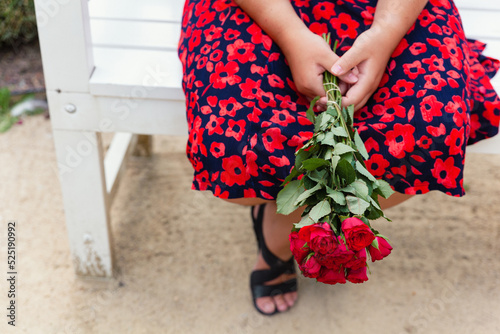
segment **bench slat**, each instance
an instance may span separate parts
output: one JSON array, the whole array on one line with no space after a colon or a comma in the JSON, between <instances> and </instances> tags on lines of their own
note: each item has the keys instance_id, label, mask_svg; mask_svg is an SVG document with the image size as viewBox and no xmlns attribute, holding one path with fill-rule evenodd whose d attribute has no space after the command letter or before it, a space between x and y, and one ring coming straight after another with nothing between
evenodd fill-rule
<instances>
[{"instance_id":1,"label":"bench slat","mask_svg":"<svg viewBox=\"0 0 500 334\"><path fill-rule=\"evenodd\" d=\"M94 47L94 54L96 67L90 79L90 90L91 94L101 96L132 96L133 98L164 99L183 100L184 96L181 88L182 76L182 68L176 51L164 51Z\"/></svg>"},{"instance_id":2,"label":"bench slat","mask_svg":"<svg viewBox=\"0 0 500 334\"><path fill-rule=\"evenodd\" d=\"M482 39L486 38L495 39L500 39L500 25L499 21L500 15L500 11L495 10L489 11L484 11L472 10L468 9L466 10L460 10L460 14L463 22L464 29L466 36L474 38Z\"/></svg>"},{"instance_id":3,"label":"bench slat","mask_svg":"<svg viewBox=\"0 0 500 334\"><path fill-rule=\"evenodd\" d=\"M90 17L95 18L121 19L130 20L168 22L179 22L180 24L184 3L184 1L180 0L96 0L89 0L89 9Z\"/></svg>"},{"instance_id":4,"label":"bench slat","mask_svg":"<svg viewBox=\"0 0 500 334\"><path fill-rule=\"evenodd\" d=\"M93 45L99 47L111 47L132 48L156 50L176 50L180 34L180 27L179 23L163 22L137 21L98 19L91 19L91 29Z\"/></svg>"},{"instance_id":5,"label":"bench slat","mask_svg":"<svg viewBox=\"0 0 500 334\"><path fill-rule=\"evenodd\" d=\"M463 9L488 10L500 10L500 1L496 0L455 0L455 4L459 9Z\"/></svg>"}]
</instances>

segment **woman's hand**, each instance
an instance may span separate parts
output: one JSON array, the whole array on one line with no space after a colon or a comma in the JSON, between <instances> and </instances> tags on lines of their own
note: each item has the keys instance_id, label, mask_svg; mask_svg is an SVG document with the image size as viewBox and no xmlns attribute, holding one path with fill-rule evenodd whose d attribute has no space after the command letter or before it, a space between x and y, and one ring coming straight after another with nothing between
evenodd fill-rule
<instances>
[{"instance_id":1,"label":"woman's hand","mask_svg":"<svg viewBox=\"0 0 500 334\"><path fill-rule=\"evenodd\" d=\"M353 45L341 58L336 61L331 70L332 73L338 76L346 74L346 69L357 68L357 75L358 79L346 92L342 99L342 105L347 106L354 104L354 110L358 110L364 106L370 97L376 90L382 78L393 49L387 46L391 42L386 40L386 36L375 28L366 31L358 36Z\"/></svg>"},{"instance_id":2,"label":"woman's hand","mask_svg":"<svg viewBox=\"0 0 500 334\"><path fill-rule=\"evenodd\" d=\"M352 46L332 67L331 72L336 75L341 77L347 73L352 68L357 67L359 71L359 80L348 89L342 101L343 105L347 106L353 104L357 110L364 106L379 85L388 62L392 53L418 17L418 16L429 0L378 0L373 23L370 29L359 35Z\"/></svg>"},{"instance_id":3,"label":"woman's hand","mask_svg":"<svg viewBox=\"0 0 500 334\"><path fill-rule=\"evenodd\" d=\"M319 110L326 109L326 98L322 83L322 74L325 70L329 70L338 57L321 37L311 32L304 23L297 15L289 0L234 0L276 43L283 52L290 66L295 85L300 93L310 100L317 96L323 97L317 103ZM348 85L357 82L356 72L344 71L339 77L343 81L340 86L341 91L345 91Z\"/></svg>"},{"instance_id":4,"label":"woman's hand","mask_svg":"<svg viewBox=\"0 0 500 334\"><path fill-rule=\"evenodd\" d=\"M289 64L297 90L309 100L317 96L321 97L317 104L318 109L322 110L326 109L326 98L323 86L323 72L330 69L331 67L339 58L331 49L331 47L325 42L323 38L311 32L307 28L302 31L291 36L293 40L286 43L282 43L282 50ZM341 91L345 92L349 84L355 84L358 79L356 75L353 71L348 71L340 76L341 82Z\"/></svg>"}]
</instances>

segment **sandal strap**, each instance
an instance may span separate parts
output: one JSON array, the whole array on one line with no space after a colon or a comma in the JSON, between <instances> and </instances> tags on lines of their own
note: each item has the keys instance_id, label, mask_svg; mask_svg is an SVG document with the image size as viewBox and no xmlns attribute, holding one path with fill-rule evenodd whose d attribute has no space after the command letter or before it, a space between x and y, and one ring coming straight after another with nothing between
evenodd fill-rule
<instances>
[{"instance_id":1,"label":"sandal strap","mask_svg":"<svg viewBox=\"0 0 500 334\"><path fill-rule=\"evenodd\" d=\"M265 285L261 284L251 285L252 295L254 300L261 297L265 297L278 295L297 291L297 279L293 278L285 282L273 285Z\"/></svg>"},{"instance_id":2,"label":"sandal strap","mask_svg":"<svg viewBox=\"0 0 500 334\"><path fill-rule=\"evenodd\" d=\"M264 211L267 204L261 204L258 208L257 218L254 215L254 206L252 206L251 216L252 218L254 230L258 245L259 250L261 250L263 258L268 265L273 268L275 267L288 266L293 266L293 256L286 262L280 259L271 252L268 248L264 239L263 230L263 225Z\"/></svg>"},{"instance_id":3,"label":"sandal strap","mask_svg":"<svg viewBox=\"0 0 500 334\"><path fill-rule=\"evenodd\" d=\"M272 267L269 269L256 270L251 273L250 282L251 285L263 285L267 282L275 279L283 274L295 274L295 267L292 263L291 267L287 266L279 267Z\"/></svg>"},{"instance_id":4,"label":"sandal strap","mask_svg":"<svg viewBox=\"0 0 500 334\"><path fill-rule=\"evenodd\" d=\"M258 246L264 260L268 264L271 269L256 270L251 273L250 280L250 287L252 294L254 305L257 311L265 315L271 315L277 313L277 309L272 313L265 313L257 307L256 299L262 297L278 295L297 291L297 277L293 278L285 282L273 285L266 285L265 283L275 279L284 274L295 274L295 268L293 256L288 260L286 261L281 260L269 250L264 239L263 230L263 223L265 204L261 204L258 208L257 217L254 216L254 211L255 207L252 207L251 215Z\"/></svg>"},{"instance_id":5,"label":"sandal strap","mask_svg":"<svg viewBox=\"0 0 500 334\"><path fill-rule=\"evenodd\" d=\"M260 242L260 247L264 261L272 268L285 268L282 270L286 270L290 268L294 268L294 261L293 256L289 259L290 260L284 261L279 258L271 252L268 248L264 239L263 235L262 234L261 244Z\"/></svg>"},{"instance_id":6,"label":"sandal strap","mask_svg":"<svg viewBox=\"0 0 500 334\"><path fill-rule=\"evenodd\" d=\"M254 210L255 206L251 206L251 217L253 224L253 226L257 243L259 249L259 251L261 246L260 246L263 233L262 226L263 226L263 222L264 212L266 204L260 204L262 205L258 205L258 208L257 217L254 216Z\"/></svg>"}]
</instances>

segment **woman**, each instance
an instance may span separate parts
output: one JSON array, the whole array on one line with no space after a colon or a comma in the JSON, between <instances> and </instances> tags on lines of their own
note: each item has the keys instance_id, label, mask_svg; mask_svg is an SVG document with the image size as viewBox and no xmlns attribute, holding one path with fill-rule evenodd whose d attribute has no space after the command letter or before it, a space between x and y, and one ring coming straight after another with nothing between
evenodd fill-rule
<instances>
[{"instance_id":1,"label":"woman","mask_svg":"<svg viewBox=\"0 0 500 334\"><path fill-rule=\"evenodd\" d=\"M317 111L324 110L326 102L321 73L327 70L340 77L344 105L354 104L356 125L370 155L366 163L372 174L389 182L398 193L381 203L384 209L405 200L414 194L437 190L452 196L464 196L462 176L466 145L494 135L498 132L500 102L487 77L495 73L499 62L480 56L482 44L466 41L457 9L450 0L354 0L332 1L300 0L186 0L179 51L184 71L183 87L186 95L188 124L190 131L187 154L195 170L193 189L212 191L215 196L238 204L255 206L251 214L260 250L251 277L251 288L256 310L268 315L284 311L294 305L297 297L295 271L287 237L293 223L298 222L301 212L285 216L276 214L276 197L294 162L294 152L312 136L313 127L304 115L310 100L317 96L323 97L316 103ZM322 38L321 34L329 32L339 42L336 55Z\"/></svg>"}]
</instances>

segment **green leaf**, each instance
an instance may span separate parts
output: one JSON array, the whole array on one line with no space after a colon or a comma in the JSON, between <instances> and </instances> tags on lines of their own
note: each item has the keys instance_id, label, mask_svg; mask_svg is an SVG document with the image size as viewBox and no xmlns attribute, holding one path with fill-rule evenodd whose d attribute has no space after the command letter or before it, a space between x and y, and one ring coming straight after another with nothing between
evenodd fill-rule
<instances>
[{"instance_id":1,"label":"green leaf","mask_svg":"<svg viewBox=\"0 0 500 334\"><path fill-rule=\"evenodd\" d=\"M289 175L287 176L282 184L282 186L286 185L287 184L291 181L297 177L301 174L299 170L294 166Z\"/></svg>"},{"instance_id":2,"label":"green leaf","mask_svg":"<svg viewBox=\"0 0 500 334\"><path fill-rule=\"evenodd\" d=\"M330 132L327 132L325 135L325 136L321 142L323 144L328 145L334 147L335 147L336 143L335 139L334 138L334 133Z\"/></svg>"},{"instance_id":3,"label":"green leaf","mask_svg":"<svg viewBox=\"0 0 500 334\"><path fill-rule=\"evenodd\" d=\"M319 183L323 184L325 183L325 179L327 172L326 168L322 170L315 170L310 173L308 173L308 177L312 180L313 180Z\"/></svg>"},{"instance_id":4,"label":"green leaf","mask_svg":"<svg viewBox=\"0 0 500 334\"><path fill-rule=\"evenodd\" d=\"M7 114L8 111L9 113L9 107L11 96L9 89L5 88L0 88L0 114Z\"/></svg>"},{"instance_id":5,"label":"green leaf","mask_svg":"<svg viewBox=\"0 0 500 334\"><path fill-rule=\"evenodd\" d=\"M394 193L394 192L391 187L386 181L382 180L376 180L378 187L377 189L382 196L387 199L388 198Z\"/></svg>"},{"instance_id":6,"label":"green leaf","mask_svg":"<svg viewBox=\"0 0 500 334\"><path fill-rule=\"evenodd\" d=\"M348 133L346 131L343 127L339 126L331 129L331 134L332 132L335 136L344 137L349 137Z\"/></svg>"},{"instance_id":7,"label":"green leaf","mask_svg":"<svg viewBox=\"0 0 500 334\"><path fill-rule=\"evenodd\" d=\"M350 193L354 195L356 195L356 189L350 185L347 185L346 187L339 189L344 193Z\"/></svg>"},{"instance_id":8,"label":"green leaf","mask_svg":"<svg viewBox=\"0 0 500 334\"><path fill-rule=\"evenodd\" d=\"M332 212L331 207L327 199L324 199L324 200L314 206L309 213L310 218L315 222L317 222L322 218Z\"/></svg>"},{"instance_id":9,"label":"green leaf","mask_svg":"<svg viewBox=\"0 0 500 334\"><path fill-rule=\"evenodd\" d=\"M337 144L334 149L334 152L332 152L336 155L341 155L350 152L355 152L355 150L351 147L345 144L341 143L337 143Z\"/></svg>"},{"instance_id":10,"label":"green leaf","mask_svg":"<svg viewBox=\"0 0 500 334\"><path fill-rule=\"evenodd\" d=\"M353 122L354 118L353 119L354 113L354 105L351 105L347 107L347 113L349 117L349 123L348 125L352 127Z\"/></svg>"},{"instance_id":11,"label":"green leaf","mask_svg":"<svg viewBox=\"0 0 500 334\"><path fill-rule=\"evenodd\" d=\"M284 215L288 215L297 209L299 207L294 204L301 193L305 191L304 187L301 185L301 181L295 180L287 184L278 194L276 202L277 204L277 212Z\"/></svg>"},{"instance_id":12,"label":"green leaf","mask_svg":"<svg viewBox=\"0 0 500 334\"><path fill-rule=\"evenodd\" d=\"M350 212L356 215L362 215L370 205L368 202L360 198L353 196L347 195L349 196L346 196L347 205L349 209Z\"/></svg>"},{"instance_id":13,"label":"green leaf","mask_svg":"<svg viewBox=\"0 0 500 334\"><path fill-rule=\"evenodd\" d=\"M381 210L382 210L378 202L374 198L370 198L370 202L376 209Z\"/></svg>"},{"instance_id":14,"label":"green leaf","mask_svg":"<svg viewBox=\"0 0 500 334\"><path fill-rule=\"evenodd\" d=\"M313 193L322 188L321 185L322 184L317 184L316 186L310 189L305 190L297 199L294 204L295 205L300 206L301 204L299 203L305 200L313 194Z\"/></svg>"},{"instance_id":15,"label":"green leaf","mask_svg":"<svg viewBox=\"0 0 500 334\"><path fill-rule=\"evenodd\" d=\"M320 96L317 96L312 100L308 109L306 112L306 116L314 125L315 121L315 117L316 119L313 109L317 101L319 100Z\"/></svg>"},{"instance_id":16,"label":"green leaf","mask_svg":"<svg viewBox=\"0 0 500 334\"><path fill-rule=\"evenodd\" d=\"M337 119L338 117L338 113L336 109L332 105L328 104L327 106L327 110L325 112L332 116L333 118Z\"/></svg>"},{"instance_id":17,"label":"green leaf","mask_svg":"<svg viewBox=\"0 0 500 334\"><path fill-rule=\"evenodd\" d=\"M346 185L351 183L356 179L356 175L355 171L353 167L347 160L342 158L337 164L336 173L338 175L346 181Z\"/></svg>"},{"instance_id":18,"label":"green leaf","mask_svg":"<svg viewBox=\"0 0 500 334\"><path fill-rule=\"evenodd\" d=\"M359 135L357 131L354 131L354 141L359 152L366 161L369 157L369 156L363 141Z\"/></svg>"},{"instance_id":19,"label":"green leaf","mask_svg":"<svg viewBox=\"0 0 500 334\"><path fill-rule=\"evenodd\" d=\"M296 152L295 166L300 169L301 167L302 161L306 160L311 156L311 152L310 151L300 150Z\"/></svg>"},{"instance_id":20,"label":"green leaf","mask_svg":"<svg viewBox=\"0 0 500 334\"><path fill-rule=\"evenodd\" d=\"M341 159L340 156L333 156L331 159L331 173L334 174L336 170L338 163L340 160Z\"/></svg>"},{"instance_id":21,"label":"green leaf","mask_svg":"<svg viewBox=\"0 0 500 334\"><path fill-rule=\"evenodd\" d=\"M326 113L321 113L320 115L316 117L315 124L315 132L317 132L320 130L325 130L329 124L333 121L333 117L330 115Z\"/></svg>"},{"instance_id":22,"label":"green leaf","mask_svg":"<svg viewBox=\"0 0 500 334\"><path fill-rule=\"evenodd\" d=\"M326 160L330 160L332 158L333 154L333 148L328 148L325 152L323 158Z\"/></svg>"},{"instance_id":23,"label":"green leaf","mask_svg":"<svg viewBox=\"0 0 500 334\"><path fill-rule=\"evenodd\" d=\"M329 162L323 159L317 158L311 158L302 162L302 168L307 170L310 171L316 170L318 167L329 165Z\"/></svg>"},{"instance_id":24,"label":"green leaf","mask_svg":"<svg viewBox=\"0 0 500 334\"><path fill-rule=\"evenodd\" d=\"M370 209L369 209L367 214L366 215L367 218L373 220L380 218L382 214L381 215L381 211L375 208L374 206L370 206Z\"/></svg>"},{"instance_id":25,"label":"green leaf","mask_svg":"<svg viewBox=\"0 0 500 334\"><path fill-rule=\"evenodd\" d=\"M298 223L294 224L295 228L299 229L303 227L311 225L315 223L310 217L308 213L307 215L303 216L301 220Z\"/></svg>"},{"instance_id":26,"label":"green leaf","mask_svg":"<svg viewBox=\"0 0 500 334\"><path fill-rule=\"evenodd\" d=\"M371 244L374 248L379 249L379 246L377 238L375 238L372 242Z\"/></svg>"},{"instance_id":27,"label":"green leaf","mask_svg":"<svg viewBox=\"0 0 500 334\"><path fill-rule=\"evenodd\" d=\"M362 164L358 161L356 161L356 168L359 173L366 177L371 181L376 182L377 180Z\"/></svg>"},{"instance_id":28,"label":"green leaf","mask_svg":"<svg viewBox=\"0 0 500 334\"><path fill-rule=\"evenodd\" d=\"M18 120L18 118L17 117L13 117L9 114L5 114L7 115L0 115L0 133L3 133L9 130Z\"/></svg>"},{"instance_id":29,"label":"green leaf","mask_svg":"<svg viewBox=\"0 0 500 334\"><path fill-rule=\"evenodd\" d=\"M369 190L366 184L363 180L359 179L351 183L350 186L354 188L357 196L362 198L364 199L368 199L369 196L368 195Z\"/></svg>"},{"instance_id":30,"label":"green leaf","mask_svg":"<svg viewBox=\"0 0 500 334\"><path fill-rule=\"evenodd\" d=\"M314 187L318 182L314 180L309 177L309 173L306 173L302 179L305 189L310 189Z\"/></svg>"},{"instance_id":31,"label":"green leaf","mask_svg":"<svg viewBox=\"0 0 500 334\"><path fill-rule=\"evenodd\" d=\"M344 195L342 192L334 190L328 187L327 190L327 196L333 199L334 202L340 205L346 205L346 200Z\"/></svg>"}]
</instances>

